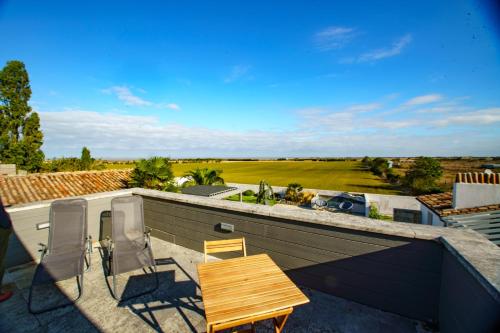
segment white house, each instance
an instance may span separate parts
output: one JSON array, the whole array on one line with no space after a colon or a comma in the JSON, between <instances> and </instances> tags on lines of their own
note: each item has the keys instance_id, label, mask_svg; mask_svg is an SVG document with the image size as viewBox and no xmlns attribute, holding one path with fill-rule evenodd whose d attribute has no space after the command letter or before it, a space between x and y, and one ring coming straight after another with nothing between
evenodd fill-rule
<instances>
[{"instance_id":1,"label":"white house","mask_svg":"<svg viewBox=\"0 0 500 333\"><path fill-rule=\"evenodd\" d=\"M441 226L446 226L443 218L455 215L462 215L476 213L481 213L491 211L500 210L500 174L474 173L458 173L454 185L453 192L425 195L416 198L421 204L422 220L422 224Z\"/></svg>"}]
</instances>

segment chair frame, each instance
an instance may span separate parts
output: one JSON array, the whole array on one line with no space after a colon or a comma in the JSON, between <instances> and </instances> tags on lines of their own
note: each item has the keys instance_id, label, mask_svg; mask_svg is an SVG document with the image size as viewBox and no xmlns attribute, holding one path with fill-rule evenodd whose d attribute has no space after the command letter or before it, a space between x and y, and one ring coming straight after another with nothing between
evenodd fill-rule
<instances>
[{"instance_id":1,"label":"chair frame","mask_svg":"<svg viewBox=\"0 0 500 333\"><path fill-rule=\"evenodd\" d=\"M214 253L229 252L242 251L245 258L247 255L245 238L243 237L241 238L229 239L213 241L204 241L204 262L207 263L207 254Z\"/></svg>"},{"instance_id":2,"label":"chair frame","mask_svg":"<svg viewBox=\"0 0 500 333\"><path fill-rule=\"evenodd\" d=\"M149 274L154 274L155 278L155 287L135 295L130 296L126 298L122 298L117 296L116 274L112 268L112 264L114 247L114 243L111 237L106 237L108 244L107 250L108 252L108 261L107 276L112 275L112 288L111 293L114 299L121 302L153 292L159 288L159 282L156 261L154 257L150 234L151 234L151 229L144 226L145 247L150 249L152 257L153 266L149 268L153 271ZM141 210L143 225L144 225L144 214L142 202L141 203ZM115 198L111 202L112 207L113 205L113 201L121 198ZM112 223L112 229L113 227L113 215L111 212ZM145 269L143 266L143 271L148 274ZM113 213L113 207L110 208Z\"/></svg>"},{"instance_id":3,"label":"chair frame","mask_svg":"<svg viewBox=\"0 0 500 333\"><path fill-rule=\"evenodd\" d=\"M28 300L28 309L31 314L39 314L51 311L73 305L79 301L84 291L84 273L90 270L91 266L92 242L92 236L87 234L88 230L88 205L85 206L85 244L86 242L85 248L82 252L82 260L84 265L87 264L87 268L82 270L82 274L76 276L76 281L79 293L77 297L63 304L39 310L35 310L32 308L33 288L34 284L33 283L45 256L50 255L49 250L52 244L52 232L49 231L52 226L52 204L51 206L49 216L49 230L48 245L43 243L38 244L40 248L37 252L40 252L40 263L37 265L29 291ZM65 200L58 200L53 202L54 203ZM76 198L71 200L82 199L80 198ZM86 259L88 254L88 260ZM84 198L85 202L87 202Z\"/></svg>"}]
</instances>

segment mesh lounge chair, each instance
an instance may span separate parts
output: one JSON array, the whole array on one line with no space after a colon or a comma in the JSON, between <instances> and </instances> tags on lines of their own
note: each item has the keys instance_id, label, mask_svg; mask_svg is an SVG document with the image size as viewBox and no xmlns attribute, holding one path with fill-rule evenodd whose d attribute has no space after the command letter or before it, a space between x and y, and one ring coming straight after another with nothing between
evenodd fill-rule
<instances>
[{"instance_id":1,"label":"mesh lounge chair","mask_svg":"<svg viewBox=\"0 0 500 333\"><path fill-rule=\"evenodd\" d=\"M48 246L41 244L41 260L35 271L31 287L29 292L28 305L29 311L34 314L46 312L73 304L80 298L83 293L84 263L88 253L89 257L87 264L90 269L91 238L87 234L87 201L83 199L56 200L51 204L49 220L49 233ZM39 285L48 284L68 279L76 276L76 280L79 292L76 298L63 304L39 310L33 310L32 305L33 287Z\"/></svg>"},{"instance_id":2,"label":"mesh lounge chair","mask_svg":"<svg viewBox=\"0 0 500 333\"><path fill-rule=\"evenodd\" d=\"M112 231L112 238L109 242L108 252L110 260L108 274L113 276L113 288L112 293L114 298L120 301L126 300L117 296L116 287L116 276L120 274L147 267L150 268L155 276L155 287L142 293L127 297L127 299L149 293L157 289L159 284L158 279L156 265L153 254L150 239L150 233L145 231L143 212L143 199L139 196L124 197L114 198L111 203Z\"/></svg>"}]
</instances>

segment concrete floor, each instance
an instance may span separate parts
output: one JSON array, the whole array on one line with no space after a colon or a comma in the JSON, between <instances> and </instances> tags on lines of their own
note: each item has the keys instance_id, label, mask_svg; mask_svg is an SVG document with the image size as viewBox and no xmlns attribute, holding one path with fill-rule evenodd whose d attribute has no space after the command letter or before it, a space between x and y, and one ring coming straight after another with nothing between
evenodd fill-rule
<instances>
[{"instance_id":1,"label":"concrete floor","mask_svg":"<svg viewBox=\"0 0 500 333\"><path fill-rule=\"evenodd\" d=\"M196 264L203 261L203 254L192 250L153 238L153 249L158 266L160 287L152 293L119 303L112 298L103 271L100 249L95 249L92 258L92 269L85 274L84 294L77 304L35 316L28 312L27 305L28 292L35 265L29 264L9 270L4 279L5 289L14 290L14 296L9 300L0 304L0 332L66 332L70 331L87 332L205 332L203 304L197 282ZM296 308L285 326L285 332L427 332L420 322L409 319L309 289L302 289L312 303ZM73 279L57 283L57 288L51 287L39 289L34 304L44 306L66 301L76 294L76 285ZM119 290L131 293L153 284L153 280L140 271L122 275L118 282ZM257 332L273 332L271 321L257 323Z\"/></svg>"}]
</instances>

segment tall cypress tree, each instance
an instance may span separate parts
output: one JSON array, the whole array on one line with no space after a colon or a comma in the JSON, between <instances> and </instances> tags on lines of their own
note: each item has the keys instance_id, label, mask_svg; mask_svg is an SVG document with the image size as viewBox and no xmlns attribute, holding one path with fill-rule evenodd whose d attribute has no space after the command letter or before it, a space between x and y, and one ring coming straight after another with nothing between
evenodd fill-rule
<instances>
[{"instance_id":1,"label":"tall cypress tree","mask_svg":"<svg viewBox=\"0 0 500 333\"><path fill-rule=\"evenodd\" d=\"M83 147L80 160L80 166L81 170L90 170L92 166L93 160L91 156L90 150L86 147Z\"/></svg>"},{"instance_id":2,"label":"tall cypress tree","mask_svg":"<svg viewBox=\"0 0 500 333\"><path fill-rule=\"evenodd\" d=\"M44 155L40 148L43 143L43 135L40 129L40 120L38 114L32 110L28 103L31 96L31 90L29 82L29 77L24 65L21 61L9 61L0 72L0 160L4 163L15 163L20 168L30 171L38 171L43 163Z\"/></svg>"}]
</instances>

